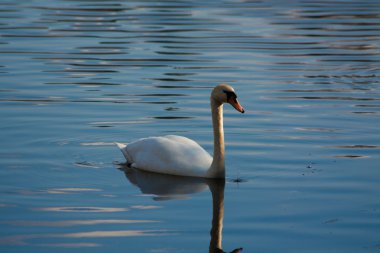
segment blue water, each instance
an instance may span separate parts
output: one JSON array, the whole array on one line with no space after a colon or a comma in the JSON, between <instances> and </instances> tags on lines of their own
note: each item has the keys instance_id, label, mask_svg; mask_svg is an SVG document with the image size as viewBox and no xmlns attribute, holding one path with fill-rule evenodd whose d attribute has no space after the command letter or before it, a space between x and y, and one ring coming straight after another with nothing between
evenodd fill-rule
<instances>
[{"instance_id":1,"label":"blue water","mask_svg":"<svg viewBox=\"0 0 380 253\"><path fill-rule=\"evenodd\" d=\"M243 252L292 252L380 252L380 136L379 132L380 118L380 3L376 1L268 1L139 1L33 0L27 1L0 1L0 252L7 252L214 252L217 245L227 252L243 247ZM230 106L225 106L225 128L227 177L226 182L167 177L131 170L123 166L124 158L113 142L128 142L147 136L178 134L194 139L212 153L212 134L209 104L209 95L212 87L220 83L229 83L234 87L247 113L239 114Z\"/></svg>"}]
</instances>

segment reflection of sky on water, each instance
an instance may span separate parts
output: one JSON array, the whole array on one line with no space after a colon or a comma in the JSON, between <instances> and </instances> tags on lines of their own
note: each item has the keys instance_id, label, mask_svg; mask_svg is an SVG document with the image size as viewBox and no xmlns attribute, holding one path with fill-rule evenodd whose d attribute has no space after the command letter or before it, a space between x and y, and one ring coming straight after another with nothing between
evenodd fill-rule
<instances>
[{"instance_id":1,"label":"reflection of sky on water","mask_svg":"<svg viewBox=\"0 0 380 253\"><path fill-rule=\"evenodd\" d=\"M86 247L95 252L113 251L123 249L141 252L204 252L210 245L211 197L206 186L188 196L188 184L175 186L184 194L155 194L151 189L144 192L134 185L142 179L136 176L130 185L119 170L113 168L124 159L113 145L114 141L127 142L146 136L173 134L184 135L199 142L208 151L212 151L209 99L209 89L219 82L231 83L239 93L239 98L248 112L242 118L226 108L225 117L227 180L225 192L225 208L223 246L229 250L241 245L248 252L313 252L378 252L379 182L379 53L380 7L377 1L206 1L154 1L115 1L108 2L68 1L18 1L1 3L0 22L0 117L0 179L0 251L9 252L33 251L48 252L83 251ZM230 183L235 179L242 179L244 183Z\"/></svg>"}]
</instances>

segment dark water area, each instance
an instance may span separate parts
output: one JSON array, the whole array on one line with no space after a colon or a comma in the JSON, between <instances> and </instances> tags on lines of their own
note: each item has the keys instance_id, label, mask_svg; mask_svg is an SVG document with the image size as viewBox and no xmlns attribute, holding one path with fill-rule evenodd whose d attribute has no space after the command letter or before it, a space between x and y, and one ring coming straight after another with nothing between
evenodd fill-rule
<instances>
[{"instance_id":1,"label":"dark water area","mask_svg":"<svg viewBox=\"0 0 380 253\"><path fill-rule=\"evenodd\" d=\"M0 0L0 252L15 252L214 252L217 246L228 252L242 247L244 252L345 252L379 252L380 244L380 1L308 1L246 1L242 0L210 1L99 1L95 0L17 1ZM220 83L229 83L234 87L246 111L244 115L237 113L229 106L225 106L225 128L227 180L223 181L171 177L140 172L123 167L124 158L113 142L128 142L147 136L178 134L195 140L211 153L213 144L209 100L211 88Z\"/></svg>"}]
</instances>

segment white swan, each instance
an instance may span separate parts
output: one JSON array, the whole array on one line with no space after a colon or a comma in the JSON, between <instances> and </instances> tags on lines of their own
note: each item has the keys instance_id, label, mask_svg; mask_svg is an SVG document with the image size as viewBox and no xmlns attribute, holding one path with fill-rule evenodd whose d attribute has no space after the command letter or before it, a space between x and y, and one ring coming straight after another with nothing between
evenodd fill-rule
<instances>
[{"instance_id":1,"label":"white swan","mask_svg":"<svg viewBox=\"0 0 380 253\"><path fill-rule=\"evenodd\" d=\"M174 175L211 178L225 178L224 150L223 109L223 103L229 103L239 112L244 113L244 109L240 104L237 99L236 93L232 87L226 84L220 84L212 90L210 99L211 103L212 118L214 137L214 153L212 157L198 144L194 141L185 137L173 135L169 135L160 137L154 137L144 138L128 144L116 143L131 166L138 169L154 172Z\"/></svg>"}]
</instances>

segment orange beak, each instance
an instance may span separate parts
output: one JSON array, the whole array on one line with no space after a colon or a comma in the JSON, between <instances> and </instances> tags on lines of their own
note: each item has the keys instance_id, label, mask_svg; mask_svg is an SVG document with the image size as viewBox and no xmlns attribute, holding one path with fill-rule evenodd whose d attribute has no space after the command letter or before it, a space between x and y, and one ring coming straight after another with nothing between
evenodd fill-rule
<instances>
[{"instance_id":1,"label":"orange beak","mask_svg":"<svg viewBox=\"0 0 380 253\"><path fill-rule=\"evenodd\" d=\"M232 105L236 110L242 113L246 112L245 111L243 107L241 105L236 98L230 97L232 98L228 99L228 103Z\"/></svg>"}]
</instances>

